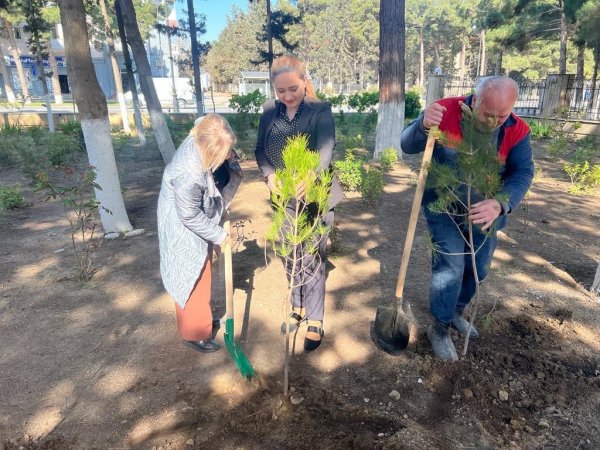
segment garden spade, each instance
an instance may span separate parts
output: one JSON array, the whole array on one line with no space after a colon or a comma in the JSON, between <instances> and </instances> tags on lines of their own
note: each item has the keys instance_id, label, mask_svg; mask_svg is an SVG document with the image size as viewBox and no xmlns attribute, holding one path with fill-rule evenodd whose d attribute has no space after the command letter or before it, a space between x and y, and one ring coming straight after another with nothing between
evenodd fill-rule
<instances>
[{"instance_id":1,"label":"garden spade","mask_svg":"<svg viewBox=\"0 0 600 450\"><path fill-rule=\"evenodd\" d=\"M434 130L430 129L418 179L415 195L412 206L401 263L394 301L391 306L378 306L374 326L374 332L376 343L381 349L393 355L405 350L409 342L411 325L414 319L408 304L406 313L403 308L403 292L415 231L426 182L427 174L435 143Z\"/></svg>"},{"instance_id":2,"label":"garden spade","mask_svg":"<svg viewBox=\"0 0 600 450\"><path fill-rule=\"evenodd\" d=\"M225 271L226 310L226 314L224 340L228 351L232 357L238 369L243 377L249 380L257 377L257 375L243 351L235 341L234 332L234 314L233 291L232 256L232 250L229 238L223 248ZM230 221L228 218L224 223L224 228L228 235L230 235Z\"/></svg>"}]
</instances>

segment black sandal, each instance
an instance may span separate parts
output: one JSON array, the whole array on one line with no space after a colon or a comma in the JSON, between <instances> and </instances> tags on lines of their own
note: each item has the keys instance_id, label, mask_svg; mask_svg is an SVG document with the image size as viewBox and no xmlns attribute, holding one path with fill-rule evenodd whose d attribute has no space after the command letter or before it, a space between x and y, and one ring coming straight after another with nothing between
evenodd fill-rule
<instances>
[{"instance_id":1,"label":"black sandal","mask_svg":"<svg viewBox=\"0 0 600 450\"><path fill-rule=\"evenodd\" d=\"M313 351L319 347L323 339L315 340L311 339L305 336L304 345L304 350L307 352ZM318 333L322 339L324 335L324 331L322 327L319 327L311 325L307 327L307 333L309 332Z\"/></svg>"},{"instance_id":2,"label":"black sandal","mask_svg":"<svg viewBox=\"0 0 600 450\"><path fill-rule=\"evenodd\" d=\"M306 316L302 316L297 313L292 311L288 317L292 319L296 322L289 321L289 332L292 333L296 331L300 327L301 323L307 320ZM281 325L280 331L281 335L286 335L286 322L284 321Z\"/></svg>"}]
</instances>

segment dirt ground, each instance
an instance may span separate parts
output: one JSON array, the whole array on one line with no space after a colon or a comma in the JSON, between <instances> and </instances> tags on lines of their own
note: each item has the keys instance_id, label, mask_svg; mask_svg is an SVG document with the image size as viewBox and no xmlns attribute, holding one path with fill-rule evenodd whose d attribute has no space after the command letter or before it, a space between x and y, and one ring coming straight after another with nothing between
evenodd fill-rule
<instances>
[{"instance_id":1,"label":"dirt ground","mask_svg":"<svg viewBox=\"0 0 600 450\"><path fill-rule=\"evenodd\" d=\"M423 238L425 224L419 223L404 296L411 304L420 327L408 351L395 357L376 349L371 336L376 307L392 300L416 177L406 164L386 175L386 190L381 206L368 209L357 195L350 195L337 210L336 250L329 263L324 343L314 354L302 353L303 329L299 331L291 364L291 397L282 397L284 339L278 333L284 310L285 282L282 266L265 248L264 235L270 219L266 190L252 161L244 162L245 180L231 210L241 242L234 256L236 327L238 338L261 380L250 384L240 376L226 350L203 356L182 345L176 331L174 306L160 281L155 213L163 165L155 146L142 149L127 146L117 154L127 206L134 227L147 230L141 237L100 241L93 262L100 268L89 283L75 281L67 222L59 204L25 188L30 207L7 213L0 230L0 449L106 449L110 448L197 449L329 449L600 448L600 300L587 292L600 256L599 196L570 196L558 164L537 156L540 171L525 206L514 212L494 258L492 273L484 284L477 322L481 336L455 365L434 360L424 332L429 322L427 296L430 256ZM26 183L16 171L0 172L1 184ZM215 295L216 310L223 312L222 294Z\"/></svg>"}]
</instances>

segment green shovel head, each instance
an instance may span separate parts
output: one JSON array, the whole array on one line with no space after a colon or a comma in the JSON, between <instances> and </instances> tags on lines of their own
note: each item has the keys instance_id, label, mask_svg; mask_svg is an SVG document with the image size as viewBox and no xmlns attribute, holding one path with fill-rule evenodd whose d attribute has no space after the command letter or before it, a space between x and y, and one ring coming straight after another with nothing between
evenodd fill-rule
<instances>
[{"instance_id":1,"label":"green shovel head","mask_svg":"<svg viewBox=\"0 0 600 450\"><path fill-rule=\"evenodd\" d=\"M225 320L225 327L224 340L228 351L232 357L235 364L243 377L249 380L249 379L257 377L257 375L243 351L234 340L234 320L229 318Z\"/></svg>"}]
</instances>

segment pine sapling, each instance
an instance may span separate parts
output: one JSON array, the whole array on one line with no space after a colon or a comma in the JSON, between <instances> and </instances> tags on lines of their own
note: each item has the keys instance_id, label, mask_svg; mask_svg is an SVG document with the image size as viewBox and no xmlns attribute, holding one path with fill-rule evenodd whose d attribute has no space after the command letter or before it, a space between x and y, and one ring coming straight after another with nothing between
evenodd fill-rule
<instances>
[{"instance_id":1,"label":"pine sapling","mask_svg":"<svg viewBox=\"0 0 600 450\"><path fill-rule=\"evenodd\" d=\"M286 324L283 391L286 396L288 392L289 370L289 312L293 290L309 282L311 275L307 273L307 268L303 266L302 261L307 254L314 255L318 263L318 253L320 238L329 231L320 219L328 209L328 200L332 178L330 171L321 169L319 154L308 149L308 138L303 134L289 140L283 152L284 169L275 171L277 186L271 197L274 211L272 224L266 238L272 243L275 253L284 259L287 272L288 288L285 304L285 320Z\"/></svg>"},{"instance_id":2,"label":"pine sapling","mask_svg":"<svg viewBox=\"0 0 600 450\"><path fill-rule=\"evenodd\" d=\"M441 214L447 214L452 220L465 242L466 253L450 253L454 255L470 256L475 283L475 298L471 311L469 329L466 333L462 355L466 355L468 347L470 331L477 313L480 296L480 282L476 262L477 253L496 230L496 222L486 231L484 240L477 246L474 241L473 232L477 227L479 232L485 232L469 220L469 212L472 205L486 199L496 199L501 203L507 199L502 192L502 182L499 174L500 162L492 129L479 122L476 111L471 115L463 114L462 126L463 130L462 137L447 135L439 131L437 137L446 147L456 149L456 161L452 164L441 164L433 161L429 171L428 186L436 190L437 200L428 205L430 212ZM438 247L433 246L433 257L444 252Z\"/></svg>"}]
</instances>

